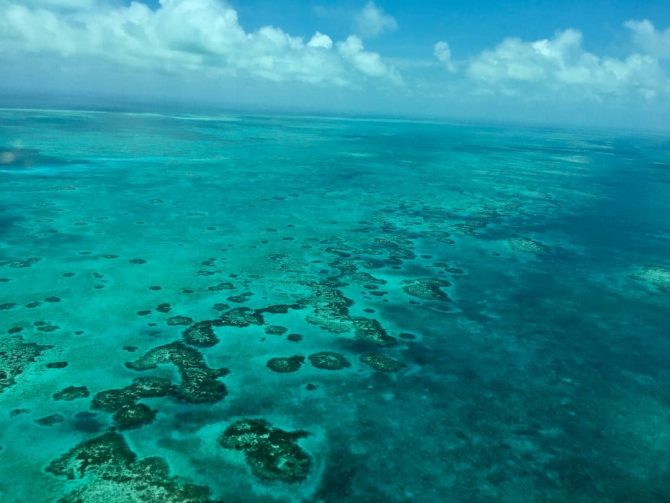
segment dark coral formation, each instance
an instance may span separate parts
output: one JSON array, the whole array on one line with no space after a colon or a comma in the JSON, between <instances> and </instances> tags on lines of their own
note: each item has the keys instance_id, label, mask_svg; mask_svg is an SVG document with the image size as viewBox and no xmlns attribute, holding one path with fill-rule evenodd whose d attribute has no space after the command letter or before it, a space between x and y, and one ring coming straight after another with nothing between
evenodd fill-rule
<instances>
[{"instance_id":1,"label":"dark coral formation","mask_svg":"<svg viewBox=\"0 0 670 503\"><path fill-rule=\"evenodd\" d=\"M510 245L514 250L528 253L541 254L549 252L549 247L539 242L529 238L523 237L514 237L509 240Z\"/></svg>"},{"instance_id":2,"label":"dark coral formation","mask_svg":"<svg viewBox=\"0 0 670 503\"><path fill-rule=\"evenodd\" d=\"M53 398L54 400L59 401L59 400L70 401L80 398L87 398L90 394L88 388L85 386L69 386L58 392L54 393Z\"/></svg>"},{"instance_id":3,"label":"dark coral formation","mask_svg":"<svg viewBox=\"0 0 670 503\"><path fill-rule=\"evenodd\" d=\"M397 234L388 233L383 237L376 237L370 247L373 249L387 254L386 262L391 265L399 265L405 260L410 260L416 257L415 253L408 247L412 244L411 240ZM396 229L386 228L385 231L394 231Z\"/></svg>"},{"instance_id":4,"label":"dark coral formation","mask_svg":"<svg viewBox=\"0 0 670 503\"><path fill-rule=\"evenodd\" d=\"M223 282L213 286L211 286L207 289L210 291L232 290L236 287L231 283L227 282Z\"/></svg>"},{"instance_id":5,"label":"dark coral formation","mask_svg":"<svg viewBox=\"0 0 670 503\"><path fill-rule=\"evenodd\" d=\"M285 334L288 330L286 327L277 325L270 325L265 327L265 333L269 335L281 335Z\"/></svg>"},{"instance_id":6,"label":"dark coral formation","mask_svg":"<svg viewBox=\"0 0 670 503\"><path fill-rule=\"evenodd\" d=\"M442 289L442 288L451 286L451 283L445 280L439 279L421 279L412 282L404 287L403 289L405 293L411 296L426 300L445 301L449 301L449 297Z\"/></svg>"},{"instance_id":7,"label":"dark coral formation","mask_svg":"<svg viewBox=\"0 0 670 503\"><path fill-rule=\"evenodd\" d=\"M385 372L398 372L407 366L404 363L380 353L371 353L360 356L360 361L365 364L378 371Z\"/></svg>"},{"instance_id":8,"label":"dark coral formation","mask_svg":"<svg viewBox=\"0 0 670 503\"><path fill-rule=\"evenodd\" d=\"M267 363L266 366L275 372L280 373L285 373L296 372L302 365L305 359L303 356L296 355L289 357L279 357L270 359Z\"/></svg>"},{"instance_id":9,"label":"dark coral formation","mask_svg":"<svg viewBox=\"0 0 670 503\"><path fill-rule=\"evenodd\" d=\"M397 341L394 337L390 336L380 323L375 319L360 317L351 318L354 324L356 336L360 339L364 341L378 346L387 347L395 345Z\"/></svg>"},{"instance_id":10,"label":"dark coral formation","mask_svg":"<svg viewBox=\"0 0 670 503\"><path fill-rule=\"evenodd\" d=\"M246 292L241 294L228 297L227 298L228 301L235 303L242 303L246 302L253 296L253 292Z\"/></svg>"},{"instance_id":11,"label":"dark coral formation","mask_svg":"<svg viewBox=\"0 0 670 503\"><path fill-rule=\"evenodd\" d=\"M146 503L211 503L209 488L186 483L170 475L168 465L162 458L152 457L138 460L136 455L128 446L123 436L117 433L110 432L79 444L49 464L46 469L49 473L72 480L87 477L86 484L81 486L59 501L63 503L91 503L103 501L134 501Z\"/></svg>"},{"instance_id":12,"label":"dark coral formation","mask_svg":"<svg viewBox=\"0 0 670 503\"><path fill-rule=\"evenodd\" d=\"M214 332L213 327L217 323L213 321L201 321L192 325L183 332L183 337L186 343L199 347L210 347L218 343L219 340Z\"/></svg>"},{"instance_id":13,"label":"dark coral formation","mask_svg":"<svg viewBox=\"0 0 670 503\"><path fill-rule=\"evenodd\" d=\"M262 308L256 310L256 312L262 314L266 312L273 314L286 314L290 310L296 310L303 309L306 304L299 302L292 304L280 304L272 305Z\"/></svg>"},{"instance_id":14,"label":"dark coral formation","mask_svg":"<svg viewBox=\"0 0 670 503\"><path fill-rule=\"evenodd\" d=\"M245 327L252 325L257 325L259 326L264 324L264 319L261 311L252 309L247 307L239 307L228 310L222 313L218 321L222 326Z\"/></svg>"},{"instance_id":15,"label":"dark coral formation","mask_svg":"<svg viewBox=\"0 0 670 503\"><path fill-rule=\"evenodd\" d=\"M369 318L352 316L348 309L353 305L353 301L345 296L339 288L347 285L334 276L318 282L302 282L301 285L309 287L313 292L308 302L313 308L313 314L307 316L306 321L328 331L335 333L342 333L354 330L357 338L375 345L384 347L396 344L396 339L388 334L378 320ZM365 280L370 280L371 276L365 276Z\"/></svg>"},{"instance_id":16,"label":"dark coral formation","mask_svg":"<svg viewBox=\"0 0 670 503\"><path fill-rule=\"evenodd\" d=\"M11 260L0 262L0 266L3 266L13 268L26 268L30 267L42 259L38 257L32 257L25 259Z\"/></svg>"},{"instance_id":17,"label":"dark coral formation","mask_svg":"<svg viewBox=\"0 0 670 503\"><path fill-rule=\"evenodd\" d=\"M174 391L174 396L185 401L196 403L214 403L224 398L228 394L225 385L217 379L228 374L228 369L212 369L208 367L201 353L194 349L180 342L174 342L169 344L157 347L149 351L137 360L125 363L127 367L134 370L141 371L155 368L162 364L171 364L177 367L181 376L181 382Z\"/></svg>"},{"instance_id":18,"label":"dark coral formation","mask_svg":"<svg viewBox=\"0 0 670 503\"><path fill-rule=\"evenodd\" d=\"M264 480L291 483L302 482L307 476L311 466L311 457L297 444L298 440L307 436L308 432L302 431L288 432L272 426L268 421L261 419L242 419L229 426L219 438L219 444L225 448L239 450L244 452L246 461L254 475Z\"/></svg>"},{"instance_id":19,"label":"dark coral formation","mask_svg":"<svg viewBox=\"0 0 670 503\"><path fill-rule=\"evenodd\" d=\"M167 313L171 311L171 305L168 303L160 303L156 308L155 307L156 311L163 313Z\"/></svg>"},{"instance_id":20,"label":"dark coral formation","mask_svg":"<svg viewBox=\"0 0 670 503\"><path fill-rule=\"evenodd\" d=\"M159 397L175 394L175 388L168 379L153 377L141 377L135 379L131 385L124 388L108 390L96 394L91 403L91 408L95 410L101 410L112 413L116 425L122 430L138 428L154 421L157 412L144 404L137 401L142 398Z\"/></svg>"},{"instance_id":21,"label":"dark coral formation","mask_svg":"<svg viewBox=\"0 0 670 503\"><path fill-rule=\"evenodd\" d=\"M193 319L189 317L183 316L177 315L179 316L174 316L167 319L166 321L167 325L172 326L185 326L190 325L193 323Z\"/></svg>"},{"instance_id":22,"label":"dark coral formation","mask_svg":"<svg viewBox=\"0 0 670 503\"><path fill-rule=\"evenodd\" d=\"M306 317L306 321L334 333L343 333L351 330L351 321L349 312L349 308L353 305L353 301L345 296L338 288L346 285L336 278L331 277L318 282L309 281L301 283L312 290L312 295L309 302L313 310L313 314Z\"/></svg>"},{"instance_id":23,"label":"dark coral formation","mask_svg":"<svg viewBox=\"0 0 670 503\"><path fill-rule=\"evenodd\" d=\"M367 288L370 286L378 287L387 283L385 280L377 278L366 272L358 272L351 275L351 278L356 281L363 284Z\"/></svg>"},{"instance_id":24,"label":"dark coral formation","mask_svg":"<svg viewBox=\"0 0 670 503\"><path fill-rule=\"evenodd\" d=\"M46 321L38 320L33 323L37 330L43 332L52 332L59 329L60 328L59 326Z\"/></svg>"},{"instance_id":25,"label":"dark coral formation","mask_svg":"<svg viewBox=\"0 0 670 503\"><path fill-rule=\"evenodd\" d=\"M44 351L53 347L49 345L39 345L35 343L24 342L22 336L15 336L11 337L5 337L0 339L0 393L5 389L15 384L17 376L21 374L27 366L34 362L37 357Z\"/></svg>"},{"instance_id":26,"label":"dark coral formation","mask_svg":"<svg viewBox=\"0 0 670 503\"><path fill-rule=\"evenodd\" d=\"M314 367L327 370L340 370L349 367L350 365L349 361L342 355L338 353L325 351L313 354L309 356L309 360Z\"/></svg>"},{"instance_id":27,"label":"dark coral formation","mask_svg":"<svg viewBox=\"0 0 670 503\"><path fill-rule=\"evenodd\" d=\"M50 369L60 369L64 368L68 366L68 362L66 361L58 361L54 362L50 362L46 364L46 367Z\"/></svg>"},{"instance_id":28,"label":"dark coral formation","mask_svg":"<svg viewBox=\"0 0 670 503\"><path fill-rule=\"evenodd\" d=\"M43 417L39 419L35 420L36 423L43 426L52 426L64 422L65 418L60 414L56 413L48 416Z\"/></svg>"}]
</instances>

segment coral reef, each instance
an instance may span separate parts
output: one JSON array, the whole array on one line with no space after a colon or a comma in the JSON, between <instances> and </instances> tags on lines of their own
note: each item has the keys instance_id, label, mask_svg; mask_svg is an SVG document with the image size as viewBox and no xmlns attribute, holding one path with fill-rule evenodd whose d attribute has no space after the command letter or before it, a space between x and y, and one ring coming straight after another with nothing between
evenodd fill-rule
<instances>
[{"instance_id":1,"label":"coral reef","mask_svg":"<svg viewBox=\"0 0 670 503\"><path fill-rule=\"evenodd\" d=\"M277 325L270 325L265 327L265 333L269 335L281 335L285 334L288 330L286 327Z\"/></svg>"},{"instance_id":2,"label":"coral reef","mask_svg":"<svg viewBox=\"0 0 670 503\"><path fill-rule=\"evenodd\" d=\"M286 314L290 309L296 310L305 308L305 304L300 302L295 303L287 305L288 304L281 304L271 305L264 308L257 309L256 312L262 314L266 312L273 314Z\"/></svg>"},{"instance_id":3,"label":"coral reef","mask_svg":"<svg viewBox=\"0 0 670 503\"><path fill-rule=\"evenodd\" d=\"M397 341L394 337L390 336L377 320L363 317L356 317L351 319L354 323L356 336L363 341L368 342L377 346L386 347L395 345Z\"/></svg>"},{"instance_id":4,"label":"coral reef","mask_svg":"<svg viewBox=\"0 0 670 503\"><path fill-rule=\"evenodd\" d=\"M370 353L360 356L360 361L365 364L378 371L385 372L398 372L407 366L404 363L380 353Z\"/></svg>"},{"instance_id":5,"label":"coral reef","mask_svg":"<svg viewBox=\"0 0 670 503\"><path fill-rule=\"evenodd\" d=\"M168 303L160 303L156 308L155 307L156 311L163 313L167 313L171 311L171 305Z\"/></svg>"},{"instance_id":6,"label":"coral reef","mask_svg":"<svg viewBox=\"0 0 670 503\"><path fill-rule=\"evenodd\" d=\"M179 315L177 316L172 316L166 320L167 325L172 326L185 326L193 324L193 319L189 317Z\"/></svg>"},{"instance_id":7,"label":"coral reef","mask_svg":"<svg viewBox=\"0 0 670 503\"><path fill-rule=\"evenodd\" d=\"M245 327L252 325L264 325L264 319L260 310L256 310L246 307L237 307L239 308L234 308L222 313L218 321L222 326Z\"/></svg>"},{"instance_id":8,"label":"coral reef","mask_svg":"<svg viewBox=\"0 0 670 503\"><path fill-rule=\"evenodd\" d=\"M138 428L153 421L157 413L145 404L137 402L142 398L167 396L175 393L175 388L168 379L153 377L141 377L133 380L132 384L124 388L108 390L96 394L91 403L91 408L95 410L101 410L112 413L115 424L122 430Z\"/></svg>"},{"instance_id":9,"label":"coral reef","mask_svg":"<svg viewBox=\"0 0 670 503\"><path fill-rule=\"evenodd\" d=\"M131 502L154 503L211 503L210 490L206 487L186 483L170 475L168 465L162 458L154 457L138 460L136 455L128 446L123 436L118 433L110 432L79 444L49 464L45 470L54 475L72 480L86 478L86 484L79 487L59 501L63 503Z\"/></svg>"},{"instance_id":10,"label":"coral reef","mask_svg":"<svg viewBox=\"0 0 670 503\"><path fill-rule=\"evenodd\" d=\"M312 308L312 314L306 317L306 321L328 331L335 333L343 333L351 330L351 321L349 313L349 307L353 306L353 301L343 295L339 288L346 285L336 278L331 277L319 282L309 281L304 281L301 284L311 289L312 295L309 299L308 303Z\"/></svg>"},{"instance_id":11,"label":"coral reef","mask_svg":"<svg viewBox=\"0 0 670 503\"><path fill-rule=\"evenodd\" d=\"M225 448L244 451L246 461L254 475L264 480L291 483L302 482L307 476L311 466L311 457L296 443L300 439L305 437L309 434L304 431L288 432L272 426L268 421L261 419L242 419L229 426L219 438L219 444Z\"/></svg>"},{"instance_id":12,"label":"coral reef","mask_svg":"<svg viewBox=\"0 0 670 503\"><path fill-rule=\"evenodd\" d=\"M186 343L199 347L210 347L218 343L219 341L213 330L213 326L217 323L213 321L201 321L192 325L183 332L183 337Z\"/></svg>"},{"instance_id":13,"label":"coral reef","mask_svg":"<svg viewBox=\"0 0 670 503\"><path fill-rule=\"evenodd\" d=\"M303 356L296 355L291 357L279 357L270 359L267 363L266 366L275 372L280 373L285 373L296 372L300 368L303 363L305 359Z\"/></svg>"},{"instance_id":14,"label":"coral reef","mask_svg":"<svg viewBox=\"0 0 670 503\"><path fill-rule=\"evenodd\" d=\"M304 281L300 283L312 289L312 294L307 303L314 309L311 315L306 316L306 321L323 329L338 334L354 330L357 338L378 346L391 346L397 343L396 339L388 334L378 320L368 318L351 316L349 308L353 305L353 301L345 296L339 289L347 284L334 277L330 277L318 282L310 281Z\"/></svg>"},{"instance_id":15,"label":"coral reef","mask_svg":"<svg viewBox=\"0 0 670 503\"><path fill-rule=\"evenodd\" d=\"M350 366L349 361L342 355L338 353L326 351L313 354L309 356L309 360L314 367L327 370L340 370Z\"/></svg>"},{"instance_id":16,"label":"coral reef","mask_svg":"<svg viewBox=\"0 0 670 503\"><path fill-rule=\"evenodd\" d=\"M403 287L403 291L408 295L425 300L448 301L449 299L448 295L440 289L451 285L451 283L445 280L436 279L422 279L414 281Z\"/></svg>"},{"instance_id":17,"label":"coral reef","mask_svg":"<svg viewBox=\"0 0 670 503\"><path fill-rule=\"evenodd\" d=\"M531 238L519 237L518 236L509 239L509 244L514 250L524 252L538 254L546 253L550 250L547 246L537 241L530 239Z\"/></svg>"},{"instance_id":18,"label":"coral reef","mask_svg":"<svg viewBox=\"0 0 670 503\"><path fill-rule=\"evenodd\" d=\"M53 369L59 369L64 368L68 366L68 362L64 361L58 361L54 362L50 362L46 364L46 368Z\"/></svg>"},{"instance_id":19,"label":"coral reef","mask_svg":"<svg viewBox=\"0 0 670 503\"><path fill-rule=\"evenodd\" d=\"M68 386L60 391L53 394L53 399L57 401L61 400L70 401L80 398L87 398L90 394L88 388L85 386Z\"/></svg>"},{"instance_id":20,"label":"coral reef","mask_svg":"<svg viewBox=\"0 0 670 503\"><path fill-rule=\"evenodd\" d=\"M43 426L52 426L64 422L65 418L60 414L56 413L35 420L36 423Z\"/></svg>"},{"instance_id":21,"label":"coral reef","mask_svg":"<svg viewBox=\"0 0 670 503\"><path fill-rule=\"evenodd\" d=\"M174 396L188 402L197 403L214 403L224 398L228 394L225 385L217 379L228 374L228 369L212 369L208 367L201 353L181 342L174 342L150 350L138 359L132 362L125 362L128 368L139 371L152 369L162 364L172 364L178 368L181 378L181 382L174 391Z\"/></svg>"},{"instance_id":22,"label":"coral reef","mask_svg":"<svg viewBox=\"0 0 670 503\"><path fill-rule=\"evenodd\" d=\"M253 296L253 292L246 292L241 294L227 297L227 300L234 303L242 303L246 302Z\"/></svg>"},{"instance_id":23,"label":"coral reef","mask_svg":"<svg viewBox=\"0 0 670 503\"><path fill-rule=\"evenodd\" d=\"M0 266L3 266L13 268L26 268L30 267L42 259L38 257L32 257L25 259L11 260L0 262Z\"/></svg>"},{"instance_id":24,"label":"coral reef","mask_svg":"<svg viewBox=\"0 0 670 503\"><path fill-rule=\"evenodd\" d=\"M21 336L8 337L0 338L0 393L5 389L15 384L17 377L44 351L54 347L49 345L40 345L35 343L25 342Z\"/></svg>"}]
</instances>

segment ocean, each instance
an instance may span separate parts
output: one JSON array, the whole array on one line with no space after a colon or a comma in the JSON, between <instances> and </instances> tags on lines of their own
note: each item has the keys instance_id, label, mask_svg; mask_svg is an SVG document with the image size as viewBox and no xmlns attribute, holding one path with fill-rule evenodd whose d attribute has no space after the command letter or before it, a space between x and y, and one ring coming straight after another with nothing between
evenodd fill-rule
<instances>
[{"instance_id":1,"label":"ocean","mask_svg":"<svg viewBox=\"0 0 670 503\"><path fill-rule=\"evenodd\" d=\"M0 109L0 501L5 502L540 502L669 501L670 476L670 138L664 135L535 127L254 115L185 115Z\"/></svg>"}]
</instances>

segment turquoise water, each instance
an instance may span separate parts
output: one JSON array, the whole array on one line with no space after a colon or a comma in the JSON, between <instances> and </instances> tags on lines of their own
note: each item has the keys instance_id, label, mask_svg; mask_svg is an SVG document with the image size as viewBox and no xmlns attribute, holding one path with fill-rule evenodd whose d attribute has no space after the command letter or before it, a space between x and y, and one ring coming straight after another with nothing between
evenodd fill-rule
<instances>
[{"instance_id":1,"label":"turquoise water","mask_svg":"<svg viewBox=\"0 0 670 503\"><path fill-rule=\"evenodd\" d=\"M254 116L184 117L144 114L1 110L0 125L0 501L9 502L77 501L376 502L669 501L670 467L670 138L527 128Z\"/></svg>"}]
</instances>

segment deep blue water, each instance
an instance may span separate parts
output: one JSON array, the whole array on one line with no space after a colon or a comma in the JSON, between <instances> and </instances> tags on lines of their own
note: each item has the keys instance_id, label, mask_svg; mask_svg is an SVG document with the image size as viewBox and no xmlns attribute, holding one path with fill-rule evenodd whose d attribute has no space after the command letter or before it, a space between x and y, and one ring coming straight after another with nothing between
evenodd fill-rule
<instances>
[{"instance_id":1,"label":"deep blue water","mask_svg":"<svg viewBox=\"0 0 670 503\"><path fill-rule=\"evenodd\" d=\"M374 502L535 502L670 501L670 137L551 129L289 117L213 116L0 110L0 500L7 502L79 501Z\"/></svg>"}]
</instances>

